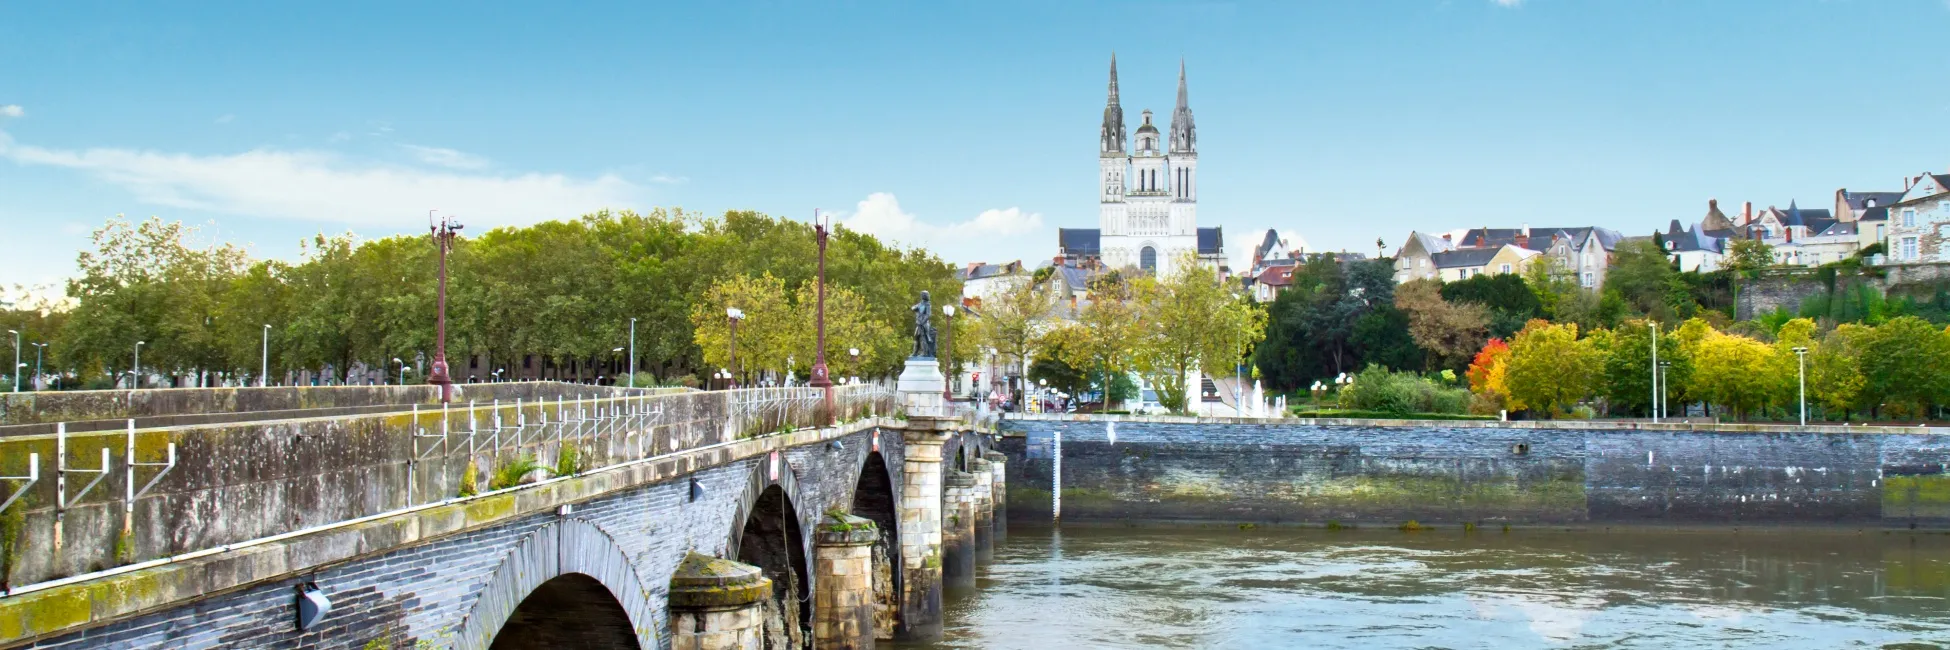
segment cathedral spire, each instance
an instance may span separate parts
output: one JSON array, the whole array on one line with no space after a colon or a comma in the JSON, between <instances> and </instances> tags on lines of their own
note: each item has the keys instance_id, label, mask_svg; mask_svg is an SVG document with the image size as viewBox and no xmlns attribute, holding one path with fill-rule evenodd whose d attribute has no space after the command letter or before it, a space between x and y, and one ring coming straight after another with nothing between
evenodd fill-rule
<instances>
[{"instance_id":1,"label":"cathedral spire","mask_svg":"<svg viewBox=\"0 0 1950 650\"><path fill-rule=\"evenodd\" d=\"M1169 152L1175 154L1196 154L1194 121L1188 100L1188 93L1184 61L1181 59L1180 74L1178 82L1177 101L1171 120Z\"/></svg>"},{"instance_id":2,"label":"cathedral spire","mask_svg":"<svg viewBox=\"0 0 1950 650\"><path fill-rule=\"evenodd\" d=\"M1111 59L1107 102L1100 131L1100 154L1104 156L1121 156L1126 154L1126 142L1123 115L1119 98L1115 55L1113 51Z\"/></svg>"}]
</instances>

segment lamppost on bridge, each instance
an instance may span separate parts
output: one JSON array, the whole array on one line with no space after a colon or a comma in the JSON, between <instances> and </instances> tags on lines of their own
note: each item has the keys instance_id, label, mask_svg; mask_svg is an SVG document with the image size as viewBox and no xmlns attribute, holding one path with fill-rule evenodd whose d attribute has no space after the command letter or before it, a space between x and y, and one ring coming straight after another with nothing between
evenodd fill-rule
<instances>
[{"instance_id":1,"label":"lamppost on bridge","mask_svg":"<svg viewBox=\"0 0 1950 650\"><path fill-rule=\"evenodd\" d=\"M260 382L260 386L268 386L268 337L271 330L271 325L267 324L263 324L262 328L263 336L261 360Z\"/></svg>"},{"instance_id":2,"label":"lamppost on bridge","mask_svg":"<svg viewBox=\"0 0 1950 650\"><path fill-rule=\"evenodd\" d=\"M629 356L628 367L629 375L628 386L634 389L634 382L636 374L636 358L634 352L634 346L637 318L631 318L630 323L629 342L628 346L629 350Z\"/></svg>"},{"instance_id":3,"label":"lamppost on bridge","mask_svg":"<svg viewBox=\"0 0 1950 650\"><path fill-rule=\"evenodd\" d=\"M1796 346L1791 349L1797 356L1799 393L1800 421L1801 426L1807 426L1807 411L1805 379L1805 358L1809 349L1804 346Z\"/></svg>"},{"instance_id":4,"label":"lamppost on bridge","mask_svg":"<svg viewBox=\"0 0 1950 650\"><path fill-rule=\"evenodd\" d=\"M949 374L944 384L944 399L953 400L953 384L957 378L953 370L952 355L952 323L956 310L955 306L951 304L942 307L945 316L943 323L943 341L938 355L941 361L942 369Z\"/></svg>"},{"instance_id":5,"label":"lamppost on bridge","mask_svg":"<svg viewBox=\"0 0 1950 650\"><path fill-rule=\"evenodd\" d=\"M732 307L726 309L729 326L729 368L725 370L730 376L727 388L735 387L737 383L736 376L737 363L736 352L736 329L738 324L744 316L742 310Z\"/></svg>"},{"instance_id":6,"label":"lamppost on bridge","mask_svg":"<svg viewBox=\"0 0 1950 650\"><path fill-rule=\"evenodd\" d=\"M42 360L45 349L49 344L47 343L33 343L37 348L35 367L35 379L38 383L43 376L42 367ZM36 391L41 390L37 382L34 387Z\"/></svg>"},{"instance_id":7,"label":"lamppost on bridge","mask_svg":"<svg viewBox=\"0 0 1950 650\"><path fill-rule=\"evenodd\" d=\"M140 350L142 346L146 344L146 341L137 341L134 347L134 351L131 375L131 390L140 389Z\"/></svg>"},{"instance_id":8,"label":"lamppost on bridge","mask_svg":"<svg viewBox=\"0 0 1950 650\"><path fill-rule=\"evenodd\" d=\"M434 214L438 210L429 210L430 232L438 251L438 272L435 352L427 382L440 386L441 403L450 403L452 395L452 383L445 354L445 311L447 299L447 259L454 237L464 226L449 216L442 216L438 223L434 223Z\"/></svg>"},{"instance_id":9,"label":"lamppost on bridge","mask_svg":"<svg viewBox=\"0 0 1950 650\"><path fill-rule=\"evenodd\" d=\"M499 383L501 376L505 369L503 368L497 368L492 374L492 379L491 383Z\"/></svg>"},{"instance_id":10,"label":"lamppost on bridge","mask_svg":"<svg viewBox=\"0 0 1950 650\"><path fill-rule=\"evenodd\" d=\"M816 316L816 342L815 357L811 372L810 386L827 390L832 386L825 354L824 299L826 293L825 272L825 261L830 229L830 216L824 216L815 208L814 226L818 250Z\"/></svg>"},{"instance_id":11,"label":"lamppost on bridge","mask_svg":"<svg viewBox=\"0 0 1950 650\"><path fill-rule=\"evenodd\" d=\"M396 357L391 360L398 365L398 370L396 377L399 385L404 386L404 374L407 370L404 362L400 357Z\"/></svg>"}]
</instances>

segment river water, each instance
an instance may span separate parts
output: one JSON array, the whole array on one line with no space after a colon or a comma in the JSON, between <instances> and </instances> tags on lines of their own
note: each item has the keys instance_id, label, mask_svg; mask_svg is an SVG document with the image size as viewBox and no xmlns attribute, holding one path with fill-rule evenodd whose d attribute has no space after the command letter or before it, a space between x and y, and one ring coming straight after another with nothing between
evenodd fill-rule
<instances>
[{"instance_id":1,"label":"river water","mask_svg":"<svg viewBox=\"0 0 1950 650\"><path fill-rule=\"evenodd\" d=\"M1455 526L1407 533L1390 528L1357 530L1069 527L1059 530L1012 527L974 591L949 594L945 602L946 640L925 648L1498 648L1950 648L1950 534L1795 529L1688 531L1658 530L1462 530Z\"/></svg>"}]
</instances>

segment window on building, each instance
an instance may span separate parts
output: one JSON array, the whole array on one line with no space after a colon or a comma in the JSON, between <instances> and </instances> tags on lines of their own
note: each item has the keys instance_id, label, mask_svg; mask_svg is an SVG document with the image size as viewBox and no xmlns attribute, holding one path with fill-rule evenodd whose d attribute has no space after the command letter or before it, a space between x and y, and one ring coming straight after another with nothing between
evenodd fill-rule
<instances>
[{"instance_id":1,"label":"window on building","mask_svg":"<svg viewBox=\"0 0 1950 650\"><path fill-rule=\"evenodd\" d=\"M1876 231L1875 239L1878 241L1883 241L1886 237L1886 224L1876 224Z\"/></svg>"},{"instance_id":2,"label":"window on building","mask_svg":"<svg viewBox=\"0 0 1950 650\"><path fill-rule=\"evenodd\" d=\"M1913 236L1902 238L1901 244L1900 259L1913 261L1919 259L1918 242L1918 238Z\"/></svg>"},{"instance_id":3,"label":"window on building","mask_svg":"<svg viewBox=\"0 0 1950 650\"><path fill-rule=\"evenodd\" d=\"M1508 274L1512 272L1512 265L1505 263L1500 266L1500 272L1503 274Z\"/></svg>"},{"instance_id":4,"label":"window on building","mask_svg":"<svg viewBox=\"0 0 1950 650\"><path fill-rule=\"evenodd\" d=\"M1582 274L1581 282L1583 287L1590 288L1595 285L1595 274L1588 271Z\"/></svg>"},{"instance_id":5,"label":"window on building","mask_svg":"<svg viewBox=\"0 0 1950 650\"><path fill-rule=\"evenodd\" d=\"M1141 249L1140 254L1140 265L1141 269L1147 272L1155 272L1157 264L1157 253L1154 247L1146 246Z\"/></svg>"},{"instance_id":6,"label":"window on building","mask_svg":"<svg viewBox=\"0 0 1950 650\"><path fill-rule=\"evenodd\" d=\"M1901 225L1904 227L1915 227L1915 222L1916 212L1914 208L1907 208L1902 211Z\"/></svg>"}]
</instances>

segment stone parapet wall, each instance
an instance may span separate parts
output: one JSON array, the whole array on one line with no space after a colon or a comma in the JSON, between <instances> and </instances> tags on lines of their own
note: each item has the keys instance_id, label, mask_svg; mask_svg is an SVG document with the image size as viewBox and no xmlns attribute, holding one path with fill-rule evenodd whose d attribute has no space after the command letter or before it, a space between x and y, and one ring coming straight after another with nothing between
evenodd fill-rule
<instances>
[{"instance_id":1,"label":"stone parapet wall","mask_svg":"<svg viewBox=\"0 0 1950 650\"><path fill-rule=\"evenodd\" d=\"M1055 433L1062 430L1062 520L1310 523L1401 522L1735 524L1756 523L1950 527L1950 436L1881 427L1789 427L1746 425L1555 424L1549 423L1326 423L1290 420L1197 421L1191 418L1070 418L1005 420L1008 516L1018 521L1050 521ZM1113 443L1105 420L1117 420Z\"/></svg>"},{"instance_id":2,"label":"stone parapet wall","mask_svg":"<svg viewBox=\"0 0 1950 650\"><path fill-rule=\"evenodd\" d=\"M176 465L134 502L124 535L130 435L120 430L66 435L66 458L57 464L57 436L41 435L0 438L0 476L23 476L36 453L40 478L14 506L25 518L1 531L19 543L4 578L18 586L340 522L458 496L471 462L477 491L486 492L497 471L527 458L542 467L525 474L527 480L548 476L571 447L580 470L824 423L828 412L816 389L757 389L561 402L508 401L383 414L135 430L133 459L140 463L164 463L170 443L176 446ZM891 396L842 391L841 409L892 408ZM76 469L98 469L105 448L111 471L88 493L81 488L97 476ZM59 465L68 467L66 508L58 507ZM142 488L158 468L138 467L132 485ZM0 500L21 482L0 482Z\"/></svg>"}]
</instances>

